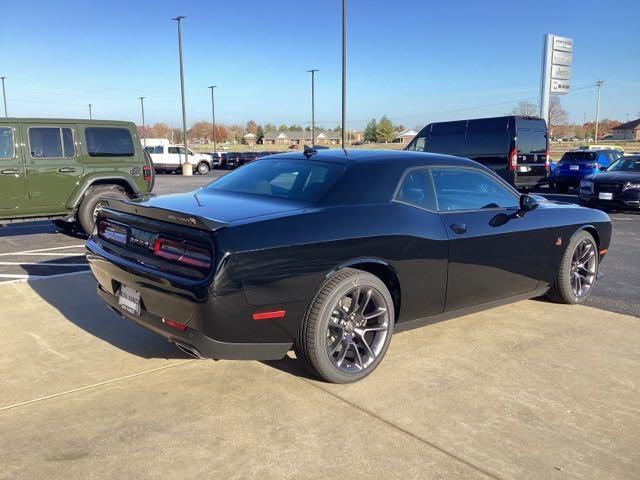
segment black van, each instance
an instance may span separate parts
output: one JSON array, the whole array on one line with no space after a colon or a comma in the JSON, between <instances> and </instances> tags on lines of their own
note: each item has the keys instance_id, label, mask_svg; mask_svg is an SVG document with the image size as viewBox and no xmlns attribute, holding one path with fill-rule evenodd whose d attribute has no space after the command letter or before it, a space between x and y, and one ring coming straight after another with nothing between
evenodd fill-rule
<instances>
[{"instance_id":1,"label":"black van","mask_svg":"<svg viewBox=\"0 0 640 480\"><path fill-rule=\"evenodd\" d=\"M423 128L405 149L407 150L440 153L469 158L490 168L517 188L530 188L540 183L548 177L549 164L548 153L548 142L546 122L540 118L516 116L499 117L432 123Z\"/></svg>"}]
</instances>

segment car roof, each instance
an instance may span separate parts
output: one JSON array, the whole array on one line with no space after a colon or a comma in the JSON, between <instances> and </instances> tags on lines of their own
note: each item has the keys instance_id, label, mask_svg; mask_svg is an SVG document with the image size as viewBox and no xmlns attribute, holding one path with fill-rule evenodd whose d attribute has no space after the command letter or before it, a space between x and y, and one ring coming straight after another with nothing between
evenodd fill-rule
<instances>
[{"instance_id":1,"label":"car roof","mask_svg":"<svg viewBox=\"0 0 640 480\"><path fill-rule=\"evenodd\" d=\"M61 124L81 124L102 125L106 124L128 126L132 125L132 122L116 120L80 119L45 118L24 118L10 117L8 118L0 118L0 123L36 123L44 125Z\"/></svg>"},{"instance_id":2,"label":"car roof","mask_svg":"<svg viewBox=\"0 0 640 480\"><path fill-rule=\"evenodd\" d=\"M383 150L319 149L310 154L306 154L302 152L288 152L267 157L265 160L292 159L328 162L346 165L364 163L389 163L401 161L412 166L434 166L439 165L474 166L479 166L477 162L464 158L441 154L400 150Z\"/></svg>"}]
</instances>

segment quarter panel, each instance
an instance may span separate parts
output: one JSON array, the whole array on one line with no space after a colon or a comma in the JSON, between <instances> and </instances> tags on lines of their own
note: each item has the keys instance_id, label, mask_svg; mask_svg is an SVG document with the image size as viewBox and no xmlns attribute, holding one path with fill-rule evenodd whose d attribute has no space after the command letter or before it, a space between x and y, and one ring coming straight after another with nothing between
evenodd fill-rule
<instances>
[{"instance_id":1,"label":"quarter panel","mask_svg":"<svg viewBox=\"0 0 640 480\"><path fill-rule=\"evenodd\" d=\"M309 303L326 277L339 266L360 259L378 259L392 268L398 276L402 299L402 308L399 321L420 317L443 312L448 249L446 234L438 215L413 207L396 203L373 206L356 206L328 208L291 216L227 228L219 233L219 244L223 250L229 251L229 268L232 276L240 279L249 304L257 306L297 302Z\"/></svg>"}]
</instances>

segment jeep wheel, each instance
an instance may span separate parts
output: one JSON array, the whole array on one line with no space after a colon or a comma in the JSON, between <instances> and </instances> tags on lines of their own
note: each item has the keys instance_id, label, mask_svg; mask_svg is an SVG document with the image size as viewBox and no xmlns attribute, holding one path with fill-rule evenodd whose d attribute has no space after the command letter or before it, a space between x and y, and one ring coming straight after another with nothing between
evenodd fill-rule
<instances>
[{"instance_id":1,"label":"jeep wheel","mask_svg":"<svg viewBox=\"0 0 640 480\"><path fill-rule=\"evenodd\" d=\"M201 175L206 175L208 174L210 170L209 165L205 162L200 162L197 167L197 173Z\"/></svg>"},{"instance_id":2,"label":"jeep wheel","mask_svg":"<svg viewBox=\"0 0 640 480\"><path fill-rule=\"evenodd\" d=\"M98 211L103 204L105 199L112 198L124 200L129 200L128 196L122 187L112 185L108 186L102 186L92 187L86 192L78 210L77 218L80 224L85 232L90 235L92 233Z\"/></svg>"}]
</instances>

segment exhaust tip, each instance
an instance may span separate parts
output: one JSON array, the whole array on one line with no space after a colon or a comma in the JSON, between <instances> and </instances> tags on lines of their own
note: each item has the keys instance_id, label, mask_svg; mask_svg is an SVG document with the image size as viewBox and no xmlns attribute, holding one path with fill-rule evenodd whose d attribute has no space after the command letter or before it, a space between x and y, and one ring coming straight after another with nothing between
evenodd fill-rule
<instances>
[{"instance_id":1,"label":"exhaust tip","mask_svg":"<svg viewBox=\"0 0 640 480\"><path fill-rule=\"evenodd\" d=\"M185 353L195 358L201 359L205 359L205 357L194 347L186 345L176 342L172 342L178 348Z\"/></svg>"}]
</instances>

